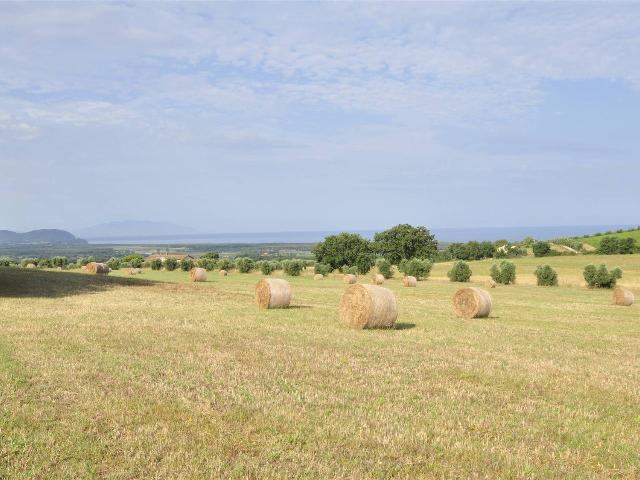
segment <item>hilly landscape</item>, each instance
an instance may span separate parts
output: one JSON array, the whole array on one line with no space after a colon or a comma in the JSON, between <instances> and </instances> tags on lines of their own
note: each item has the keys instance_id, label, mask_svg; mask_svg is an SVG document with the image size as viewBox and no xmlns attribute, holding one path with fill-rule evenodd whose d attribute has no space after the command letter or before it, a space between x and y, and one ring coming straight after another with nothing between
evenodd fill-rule
<instances>
[{"instance_id":1,"label":"hilly landscape","mask_svg":"<svg viewBox=\"0 0 640 480\"><path fill-rule=\"evenodd\" d=\"M53 229L39 229L22 233L6 230L0 230L0 244L87 244L87 241L77 237L65 230Z\"/></svg>"}]
</instances>

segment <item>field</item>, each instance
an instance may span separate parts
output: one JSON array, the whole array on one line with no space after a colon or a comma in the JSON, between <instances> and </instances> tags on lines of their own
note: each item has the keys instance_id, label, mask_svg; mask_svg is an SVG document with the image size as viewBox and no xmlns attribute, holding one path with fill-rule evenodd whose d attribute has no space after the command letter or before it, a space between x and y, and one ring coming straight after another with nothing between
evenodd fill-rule
<instances>
[{"instance_id":1,"label":"field","mask_svg":"<svg viewBox=\"0 0 640 480\"><path fill-rule=\"evenodd\" d=\"M611 292L584 288L581 269L588 263L623 267L622 283L640 296L640 255L552 257L543 260L559 270L561 288L536 288L532 272L542 259L518 259L518 285L493 289L494 311L488 320L463 320L453 317L450 300L458 285L444 280L449 264L436 264L431 278L412 289L402 287L398 277L384 284L397 294L400 316L395 330L353 331L338 322L338 304L345 287L338 276L313 282L311 272L290 281L294 289L293 309L261 311L253 305L253 287L261 275L233 273L224 279L211 272L207 284L189 284L186 272L150 272L132 278L123 270L104 278L69 272L0 269L0 478L629 478L640 478L640 311L637 303L629 308L611 306ZM481 285L492 261L472 262L473 284Z\"/></svg>"}]
</instances>

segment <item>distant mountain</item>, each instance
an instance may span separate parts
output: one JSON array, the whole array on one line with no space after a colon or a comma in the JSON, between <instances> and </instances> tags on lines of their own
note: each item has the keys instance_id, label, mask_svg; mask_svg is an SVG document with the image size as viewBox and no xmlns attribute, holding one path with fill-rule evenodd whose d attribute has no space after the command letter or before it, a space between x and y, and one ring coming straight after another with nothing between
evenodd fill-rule
<instances>
[{"instance_id":1,"label":"distant mountain","mask_svg":"<svg viewBox=\"0 0 640 480\"><path fill-rule=\"evenodd\" d=\"M85 244L89 242L79 238L67 231L56 229L40 229L22 233L6 230L0 230L0 244Z\"/></svg>"},{"instance_id":2,"label":"distant mountain","mask_svg":"<svg viewBox=\"0 0 640 480\"><path fill-rule=\"evenodd\" d=\"M75 233L82 238L91 239L107 239L156 236L179 235L185 235L197 233L194 229L166 222L140 221L135 221L118 221L99 224L91 227L76 230Z\"/></svg>"}]
</instances>

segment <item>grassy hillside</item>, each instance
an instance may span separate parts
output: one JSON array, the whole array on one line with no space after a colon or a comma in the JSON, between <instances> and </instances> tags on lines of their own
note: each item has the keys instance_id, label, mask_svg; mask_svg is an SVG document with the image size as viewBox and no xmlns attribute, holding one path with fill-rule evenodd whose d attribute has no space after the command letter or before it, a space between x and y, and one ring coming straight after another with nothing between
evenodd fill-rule
<instances>
[{"instance_id":1,"label":"grassy hillside","mask_svg":"<svg viewBox=\"0 0 640 480\"><path fill-rule=\"evenodd\" d=\"M609 236L613 237L622 238L632 237L636 240L637 244L640 244L640 229L636 229L617 233L595 235L584 238L580 237L575 239L592 246L598 248L602 239Z\"/></svg>"},{"instance_id":2,"label":"grassy hillside","mask_svg":"<svg viewBox=\"0 0 640 480\"><path fill-rule=\"evenodd\" d=\"M580 271L587 262L621 265L625 272L622 282L640 295L640 255L518 259L518 284L491 290L495 309L488 320L459 320L452 315L451 296L460 285L444 281L448 264L436 264L432 278L409 290L396 278L385 283L397 296L399 310L398 329L381 331L352 331L338 322L338 304L345 287L339 275L313 282L310 273L290 280L294 290L293 309L260 311L253 305L253 288L260 274L211 275L207 283L191 285L185 272L149 272L131 278L124 270L102 278L77 273L0 269L0 478L599 478L637 478L640 473L640 324L637 304L629 308L611 306L611 292L583 288ZM561 288L534 287L531 272L542 259L560 272ZM484 279L492 262L473 262L475 286Z\"/></svg>"}]
</instances>

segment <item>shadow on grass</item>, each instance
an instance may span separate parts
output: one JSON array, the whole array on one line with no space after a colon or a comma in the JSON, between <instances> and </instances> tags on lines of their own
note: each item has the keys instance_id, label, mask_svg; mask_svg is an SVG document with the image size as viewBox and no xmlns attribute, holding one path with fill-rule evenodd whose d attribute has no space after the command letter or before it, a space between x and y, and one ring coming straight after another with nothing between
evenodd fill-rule
<instances>
[{"instance_id":1,"label":"shadow on grass","mask_svg":"<svg viewBox=\"0 0 640 480\"><path fill-rule=\"evenodd\" d=\"M0 298L25 298L34 297L57 298L74 295L99 292L120 286L148 286L158 283L153 281L138 279L85 274L77 273L44 271L13 268L0 268Z\"/></svg>"},{"instance_id":2,"label":"shadow on grass","mask_svg":"<svg viewBox=\"0 0 640 480\"><path fill-rule=\"evenodd\" d=\"M396 323L394 327L395 330L403 330L412 329L416 327L416 324L412 323L404 323L400 322L402 323Z\"/></svg>"},{"instance_id":3,"label":"shadow on grass","mask_svg":"<svg viewBox=\"0 0 640 480\"><path fill-rule=\"evenodd\" d=\"M306 305L290 305L286 308L289 309L310 309L314 307L307 305Z\"/></svg>"}]
</instances>

